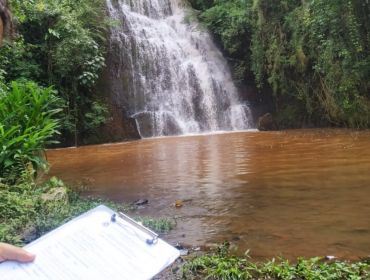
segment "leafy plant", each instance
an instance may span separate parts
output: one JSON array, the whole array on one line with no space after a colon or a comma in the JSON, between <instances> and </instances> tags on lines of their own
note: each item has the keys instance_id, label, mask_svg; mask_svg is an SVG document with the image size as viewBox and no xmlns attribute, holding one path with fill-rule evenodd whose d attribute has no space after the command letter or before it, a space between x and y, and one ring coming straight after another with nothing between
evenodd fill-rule
<instances>
[{"instance_id":1,"label":"leafy plant","mask_svg":"<svg viewBox=\"0 0 370 280\"><path fill-rule=\"evenodd\" d=\"M22 176L16 185L0 184L0 242L5 242L18 245L23 245L64 223L84 212L85 212L103 203L115 209L124 207L122 206L98 199L82 198L75 192L67 188L64 183L56 178L52 178L48 181L41 185L36 184L29 176ZM66 199L45 200L42 195L56 188L62 189L66 191Z\"/></svg>"},{"instance_id":2,"label":"leafy plant","mask_svg":"<svg viewBox=\"0 0 370 280\"><path fill-rule=\"evenodd\" d=\"M159 218L141 217L137 217L136 219L137 221L142 223L145 226L149 228L158 233L164 234L162 233L167 233L173 229L174 227L174 222L167 218Z\"/></svg>"},{"instance_id":3,"label":"leafy plant","mask_svg":"<svg viewBox=\"0 0 370 280\"><path fill-rule=\"evenodd\" d=\"M96 0L80 0L76 1L64 0L21 0L9 0L17 28L17 35L12 42L8 42L0 51L0 72L6 82L19 79L33 80L46 87L52 86L56 89L58 96L64 100L61 128L64 143L78 143L79 139L99 126L101 122L90 122L84 118L97 113L97 117L101 116L94 106L98 99L94 91L94 87L99 77L101 70L105 65L105 39L108 22L106 18L104 1Z\"/></svg>"},{"instance_id":4,"label":"leafy plant","mask_svg":"<svg viewBox=\"0 0 370 280\"><path fill-rule=\"evenodd\" d=\"M319 258L304 259L300 257L294 264L288 261L283 259L267 261L268 262L254 262L248 257L239 257L231 255L228 251L228 246L224 244L215 252L196 257L191 260L182 267L182 279L204 279L237 280L241 279L245 280L252 279L289 280L293 279L310 280L332 280L351 279L364 280L370 278L370 266L364 262L357 262L353 263L342 261L326 262Z\"/></svg>"},{"instance_id":5,"label":"leafy plant","mask_svg":"<svg viewBox=\"0 0 370 280\"><path fill-rule=\"evenodd\" d=\"M58 122L54 119L59 112L58 105L60 101L55 95L55 91L51 88L42 88L31 82L13 82L8 91L6 89L0 96L0 176L9 180L15 180L22 171L30 167L35 170L42 169L46 169L47 165L43 157L43 150L46 144L54 143L51 139L54 135L58 133Z\"/></svg>"},{"instance_id":6,"label":"leafy plant","mask_svg":"<svg viewBox=\"0 0 370 280\"><path fill-rule=\"evenodd\" d=\"M272 90L276 113L281 127L298 127L304 124L346 126L357 128L370 127L370 48L370 31L368 27L370 19L370 2L351 0L330 1L320 0L299 1L291 0L280 1L262 0L190 0L194 7L201 10L199 19L207 25L214 34L232 63L235 78L255 83L261 91L268 87Z\"/></svg>"}]
</instances>

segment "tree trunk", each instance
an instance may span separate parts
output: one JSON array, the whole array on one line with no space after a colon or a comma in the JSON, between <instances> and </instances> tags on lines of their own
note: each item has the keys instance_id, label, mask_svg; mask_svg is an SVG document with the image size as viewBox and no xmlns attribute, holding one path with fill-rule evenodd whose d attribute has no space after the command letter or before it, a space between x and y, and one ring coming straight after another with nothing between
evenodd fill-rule
<instances>
[{"instance_id":1,"label":"tree trunk","mask_svg":"<svg viewBox=\"0 0 370 280\"><path fill-rule=\"evenodd\" d=\"M0 47L2 44L3 37L4 31L4 27L3 22L1 16L0 18Z\"/></svg>"},{"instance_id":2,"label":"tree trunk","mask_svg":"<svg viewBox=\"0 0 370 280\"><path fill-rule=\"evenodd\" d=\"M3 39L6 35L10 35L12 32L12 22L11 15L7 1L8 0L0 0L0 47Z\"/></svg>"}]
</instances>

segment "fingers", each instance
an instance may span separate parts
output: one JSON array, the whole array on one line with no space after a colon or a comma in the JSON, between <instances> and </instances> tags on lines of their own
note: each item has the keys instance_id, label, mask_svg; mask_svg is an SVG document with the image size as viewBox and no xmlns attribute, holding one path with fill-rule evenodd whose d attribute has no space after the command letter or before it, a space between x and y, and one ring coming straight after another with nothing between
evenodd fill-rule
<instances>
[{"instance_id":1,"label":"fingers","mask_svg":"<svg viewBox=\"0 0 370 280\"><path fill-rule=\"evenodd\" d=\"M8 244L2 243L0 243L0 261L11 260L22 262L31 262L35 259L35 255L32 254L22 249Z\"/></svg>"}]
</instances>

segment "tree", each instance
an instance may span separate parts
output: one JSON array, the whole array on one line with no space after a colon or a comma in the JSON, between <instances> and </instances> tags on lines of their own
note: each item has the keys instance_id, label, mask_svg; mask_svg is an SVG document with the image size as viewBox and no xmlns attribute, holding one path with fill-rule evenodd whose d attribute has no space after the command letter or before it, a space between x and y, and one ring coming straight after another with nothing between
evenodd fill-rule
<instances>
[{"instance_id":1,"label":"tree","mask_svg":"<svg viewBox=\"0 0 370 280\"><path fill-rule=\"evenodd\" d=\"M10 33L12 29L12 24L11 15L7 1L8 0L0 0L0 47L4 36Z\"/></svg>"},{"instance_id":2,"label":"tree","mask_svg":"<svg viewBox=\"0 0 370 280\"><path fill-rule=\"evenodd\" d=\"M280 127L299 127L303 125L330 126L343 126L357 128L370 128L370 46L370 2L357 0L339 0L335 1L317 0L286 0L282 1L266 0L191 0L193 7L200 9L199 18L208 26L222 46L226 55L232 62L235 77L245 81L253 80L261 91L267 88L271 91L276 114Z\"/></svg>"}]
</instances>

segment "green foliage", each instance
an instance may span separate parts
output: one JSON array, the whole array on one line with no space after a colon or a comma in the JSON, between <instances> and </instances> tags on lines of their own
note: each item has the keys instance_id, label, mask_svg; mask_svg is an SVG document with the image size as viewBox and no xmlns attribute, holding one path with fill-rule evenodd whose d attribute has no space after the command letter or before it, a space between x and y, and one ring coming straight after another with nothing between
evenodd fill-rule
<instances>
[{"instance_id":1,"label":"green foliage","mask_svg":"<svg viewBox=\"0 0 370 280\"><path fill-rule=\"evenodd\" d=\"M192 0L194 7L201 9L200 18L214 33L221 43L226 53L232 60L238 62L233 64L235 76L251 80L251 72L257 86L262 90L267 85L274 91L275 106L280 122L280 127L289 126L298 126L305 123L345 126L361 128L370 126L370 32L369 28L370 16L370 1L342 0L337 1L311 0L307 1L287 0L282 1L262 0Z\"/></svg>"},{"instance_id":2,"label":"green foliage","mask_svg":"<svg viewBox=\"0 0 370 280\"><path fill-rule=\"evenodd\" d=\"M205 10L209 8L213 5L215 1L213 0L191 0L189 1L193 7L199 10Z\"/></svg>"},{"instance_id":3,"label":"green foliage","mask_svg":"<svg viewBox=\"0 0 370 280\"><path fill-rule=\"evenodd\" d=\"M226 52L234 70L234 79L237 81L241 81L252 74L248 68L250 56L250 50L249 48L252 28L250 3L245 0L238 0L228 1L224 0L208 1L200 1L191 1L196 8L204 9L204 12L200 16L201 21L212 31L216 38L221 44Z\"/></svg>"},{"instance_id":4,"label":"green foliage","mask_svg":"<svg viewBox=\"0 0 370 280\"><path fill-rule=\"evenodd\" d=\"M273 279L293 279L322 280L357 279L359 280L366 279L370 276L369 265L362 262L352 263L341 261L329 262L325 262L320 258L317 257L306 260L301 258L297 260L297 263L293 264L286 260L280 260L278 261L274 260L255 266L257 275L268 275Z\"/></svg>"},{"instance_id":5,"label":"green foliage","mask_svg":"<svg viewBox=\"0 0 370 280\"><path fill-rule=\"evenodd\" d=\"M85 120L85 116L97 113L101 121L101 113L93 106L97 101L93 91L95 84L104 65L105 45L105 34L107 23L105 16L105 2L100 0L79 0L75 1L67 0L9 0L17 27L17 36L0 50L0 71L6 82L21 78L37 81L41 85L48 86L52 85L56 90L65 103L62 126L63 133L67 139L75 138L75 142L86 132L91 132L95 125L99 126L102 121L90 123Z\"/></svg>"},{"instance_id":6,"label":"green foliage","mask_svg":"<svg viewBox=\"0 0 370 280\"><path fill-rule=\"evenodd\" d=\"M43 150L46 145L52 143L51 139L58 131L58 123L55 119L56 115L60 111L57 107L60 101L55 95L55 91L51 88L42 88L31 82L13 82L8 90L3 84L3 92L0 93L0 178L6 178L9 180L13 180L17 178L20 172L24 171L30 163L35 170L42 169L46 169L46 163L43 157Z\"/></svg>"},{"instance_id":7,"label":"green foliage","mask_svg":"<svg viewBox=\"0 0 370 280\"><path fill-rule=\"evenodd\" d=\"M0 242L4 242L18 245L22 245L36 238L75 217L103 203L114 209L125 210L122 206L98 199L82 198L76 193L66 188L62 181L55 178L51 179L42 185L38 185L30 178L25 177L15 185L0 184ZM43 194L56 188L67 189L67 199L58 199L46 201L42 198Z\"/></svg>"},{"instance_id":8,"label":"green foliage","mask_svg":"<svg viewBox=\"0 0 370 280\"><path fill-rule=\"evenodd\" d=\"M370 109L368 95L370 88L368 79L370 63L370 55L367 49L368 35L362 25L368 20L358 12L361 4L357 1L307 1L303 4L297 1L286 1L272 5L267 1L257 1L255 8L259 18L255 26L255 33L253 39L253 47L254 53L262 52L264 54L253 57L253 68L257 78L257 82L261 85L266 81L270 84L275 93L278 110L284 111L287 103L294 103L299 109L301 121L303 116L319 124L322 119L332 124L356 127L366 127L370 125ZM370 9L369 5L362 8Z\"/></svg>"},{"instance_id":9,"label":"green foliage","mask_svg":"<svg viewBox=\"0 0 370 280\"><path fill-rule=\"evenodd\" d=\"M281 259L278 261L274 260L260 263L254 263L249 259L229 255L224 244L216 253L196 257L183 266L182 279L200 279L241 280L254 279L287 280L295 279L310 280L316 280L369 279L370 275L370 266L363 262L351 263L342 261L326 262L320 258L304 259L298 259L296 263L290 263L289 261Z\"/></svg>"},{"instance_id":10,"label":"green foliage","mask_svg":"<svg viewBox=\"0 0 370 280\"><path fill-rule=\"evenodd\" d=\"M167 218L158 218L142 217L138 217L134 219L141 223L145 226L151 229L157 233L161 233L162 234L167 233L173 229L174 227L174 222Z\"/></svg>"},{"instance_id":11,"label":"green foliage","mask_svg":"<svg viewBox=\"0 0 370 280\"><path fill-rule=\"evenodd\" d=\"M76 192L66 187L62 181L54 177L41 185L36 183L33 179L32 174L25 172L17 184L13 185L4 184L0 182L0 242L4 242L19 245L23 245L41 236L47 232L67 222L73 218L91 209L103 204L117 211L127 212L132 209L128 206L114 203L101 199L87 198L83 198ZM173 228L173 223L168 219L154 219L147 217L142 218L138 218L144 225L159 233L166 233ZM45 194L49 194L58 189L64 190L66 195L61 197L56 196L52 199L45 199Z\"/></svg>"},{"instance_id":12,"label":"green foliage","mask_svg":"<svg viewBox=\"0 0 370 280\"><path fill-rule=\"evenodd\" d=\"M29 195L34 186L31 184L21 184L15 187L14 186L10 187L1 183L0 186L0 241L18 245L22 245L22 229L28 227L29 223L33 220L37 213L38 208L36 207L37 201L35 198L39 198L35 195Z\"/></svg>"},{"instance_id":13,"label":"green foliage","mask_svg":"<svg viewBox=\"0 0 370 280\"><path fill-rule=\"evenodd\" d=\"M246 35L250 25L248 18L250 17L248 14L250 10L247 8L245 0L239 0L237 1L217 1L216 5L208 9L202 14L202 18L207 25L221 40L225 49L229 54L233 54L241 49L243 44L245 44L248 36L245 36L244 41L240 36L241 34Z\"/></svg>"},{"instance_id":14,"label":"green foliage","mask_svg":"<svg viewBox=\"0 0 370 280\"><path fill-rule=\"evenodd\" d=\"M16 80L20 78L30 80L40 80L42 70L32 53L37 49L32 44L26 44L23 37L16 38L12 43L3 44L5 45L0 48L0 71L2 72L3 80L11 81Z\"/></svg>"},{"instance_id":15,"label":"green foliage","mask_svg":"<svg viewBox=\"0 0 370 280\"><path fill-rule=\"evenodd\" d=\"M89 112L85 113L83 120L85 122L84 126L85 130L85 132L93 132L95 128L96 128L100 126L105 123L108 116L108 109L106 105L98 101L94 101L91 105L90 110Z\"/></svg>"}]
</instances>

